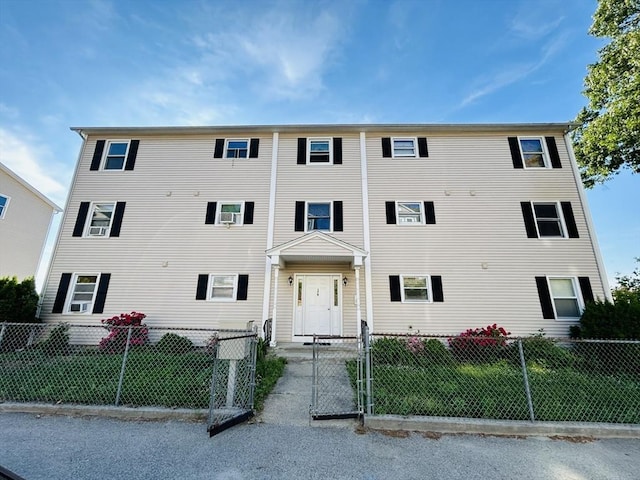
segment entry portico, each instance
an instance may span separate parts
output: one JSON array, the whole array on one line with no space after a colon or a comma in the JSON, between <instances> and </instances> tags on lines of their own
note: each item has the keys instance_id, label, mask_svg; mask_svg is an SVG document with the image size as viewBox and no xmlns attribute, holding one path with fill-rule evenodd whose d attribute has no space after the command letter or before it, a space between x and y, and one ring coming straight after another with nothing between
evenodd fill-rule
<instances>
[{"instance_id":1,"label":"entry portico","mask_svg":"<svg viewBox=\"0 0 640 480\"><path fill-rule=\"evenodd\" d=\"M367 255L366 251L321 231L314 231L267 250L266 254L271 266L273 291L269 292L272 299L271 309L272 331L271 345L275 346L278 338L286 338L294 342L304 342L312 340L313 335L343 335L347 332L357 333L360 319L362 319L360 270ZM348 300L353 293L353 304Z\"/></svg>"}]
</instances>

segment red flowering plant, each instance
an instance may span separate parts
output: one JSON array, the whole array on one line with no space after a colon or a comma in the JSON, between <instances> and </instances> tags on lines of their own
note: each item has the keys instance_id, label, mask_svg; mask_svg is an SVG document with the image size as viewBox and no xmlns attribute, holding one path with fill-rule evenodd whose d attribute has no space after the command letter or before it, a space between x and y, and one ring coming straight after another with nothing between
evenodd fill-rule
<instances>
[{"instance_id":1,"label":"red flowering plant","mask_svg":"<svg viewBox=\"0 0 640 480\"><path fill-rule=\"evenodd\" d=\"M507 338L511 333L495 324L482 328L468 329L456 336L448 339L449 346L451 351L458 360L478 362L478 363L495 361L503 357L506 350Z\"/></svg>"},{"instance_id":2,"label":"red flowering plant","mask_svg":"<svg viewBox=\"0 0 640 480\"><path fill-rule=\"evenodd\" d=\"M107 336L101 339L99 346L99 350L106 353L120 353L124 352L126 346L129 333L129 327L131 327L131 335L129 342L129 346L139 346L147 344L149 341L148 335L149 331L145 324L142 322L146 315L142 313L134 311L128 314L123 313L108 319L101 320L102 325L110 332Z\"/></svg>"}]
</instances>

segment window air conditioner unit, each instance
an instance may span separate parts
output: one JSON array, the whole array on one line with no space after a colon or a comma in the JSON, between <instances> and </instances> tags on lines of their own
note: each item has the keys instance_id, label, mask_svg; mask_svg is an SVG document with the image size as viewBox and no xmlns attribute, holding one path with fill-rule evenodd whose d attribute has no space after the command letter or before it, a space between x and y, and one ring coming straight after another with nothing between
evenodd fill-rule
<instances>
[{"instance_id":1,"label":"window air conditioner unit","mask_svg":"<svg viewBox=\"0 0 640 480\"><path fill-rule=\"evenodd\" d=\"M232 212L221 212L220 215L220 223L225 225L229 225L237 223L236 222L236 213Z\"/></svg>"},{"instance_id":2,"label":"window air conditioner unit","mask_svg":"<svg viewBox=\"0 0 640 480\"><path fill-rule=\"evenodd\" d=\"M70 305L70 311L73 312L82 313L88 311L89 303L83 302L75 302Z\"/></svg>"},{"instance_id":3,"label":"window air conditioner unit","mask_svg":"<svg viewBox=\"0 0 640 480\"><path fill-rule=\"evenodd\" d=\"M101 226L97 227L93 226L89 228L89 235L92 236L104 236L106 235L107 227Z\"/></svg>"}]
</instances>

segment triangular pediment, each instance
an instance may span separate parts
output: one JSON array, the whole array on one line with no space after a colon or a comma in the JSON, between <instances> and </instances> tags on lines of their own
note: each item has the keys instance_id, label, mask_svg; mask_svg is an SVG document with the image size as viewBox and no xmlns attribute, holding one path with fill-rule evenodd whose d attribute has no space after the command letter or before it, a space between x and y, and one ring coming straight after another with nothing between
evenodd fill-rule
<instances>
[{"instance_id":1,"label":"triangular pediment","mask_svg":"<svg viewBox=\"0 0 640 480\"><path fill-rule=\"evenodd\" d=\"M322 232L315 231L274 247L266 251L267 256L280 262L302 262L306 261L313 262L326 262L335 261L342 262L346 261L350 263L360 264L362 260L368 253L364 250L355 246Z\"/></svg>"}]
</instances>

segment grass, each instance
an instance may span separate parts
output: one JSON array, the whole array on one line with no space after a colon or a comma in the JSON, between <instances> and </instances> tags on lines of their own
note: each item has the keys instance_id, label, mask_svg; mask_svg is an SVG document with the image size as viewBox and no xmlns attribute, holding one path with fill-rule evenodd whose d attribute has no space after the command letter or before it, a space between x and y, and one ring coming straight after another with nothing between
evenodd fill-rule
<instances>
[{"instance_id":1,"label":"grass","mask_svg":"<svg viewBox=\"0 0 640 480\"><path fill-rule=\"evenodd\" d=\"M101 353L95 349L85 349L73 355L47 355L37 349L20 352L0 354L0 401L73 403L99 405L111 405L115 402L122 363L122 355ZM213 365L210 356L198 350L180 354L168 354L151 347L139 347L129 351L120 397L120 404L134 406L156 406L174 408L208 408ZM284 370L284 359L267 356L261 357L256 364L256 381L254 404L256 409L261 409L265 399ZM221 361L218 377L225 386L228 367ZM248 375L249 366L241 360L238 364L238 375Z\"/></svg>"}]
</instances>

